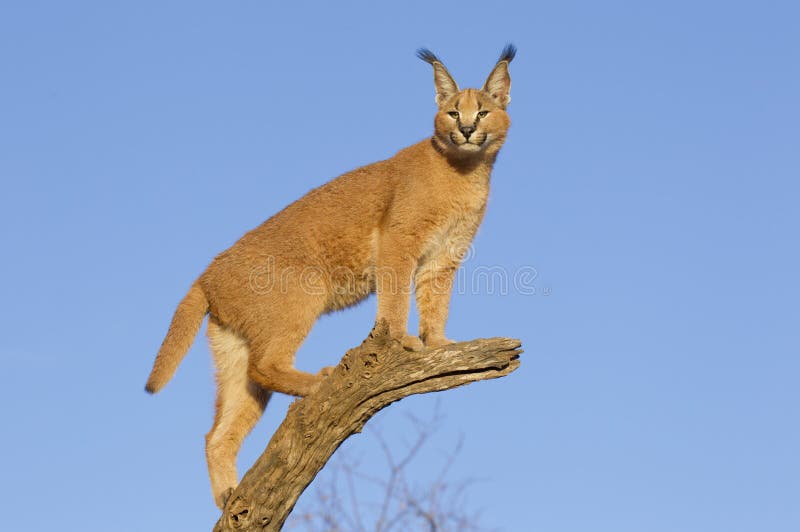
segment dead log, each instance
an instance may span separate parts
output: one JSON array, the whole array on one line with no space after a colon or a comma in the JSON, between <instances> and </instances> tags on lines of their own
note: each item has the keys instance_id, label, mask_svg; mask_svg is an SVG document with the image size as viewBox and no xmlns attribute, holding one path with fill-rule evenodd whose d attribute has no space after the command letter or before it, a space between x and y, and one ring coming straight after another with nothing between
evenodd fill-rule
<instances>
[{"instance_id":1,"label":"dead log","mask_svg":"<svg viewBox=\"0 0 800 532\"><path fill-rule=\"evenodd\" d=\"M520 340L505 338L481 339L418 352L408 352L396 341L390 339L386 325L382 323L376 326L362 345L348 351L334 371L313 394L292 403L284 420L257 461L244 476L240 484L229 498L214 531L279 531L299 497L345 439L354 433L359 432L373 415L390 404L410 395L445 390L476 381L501 377L509 374L519 366Z\"/></svg>"}]
</instances>

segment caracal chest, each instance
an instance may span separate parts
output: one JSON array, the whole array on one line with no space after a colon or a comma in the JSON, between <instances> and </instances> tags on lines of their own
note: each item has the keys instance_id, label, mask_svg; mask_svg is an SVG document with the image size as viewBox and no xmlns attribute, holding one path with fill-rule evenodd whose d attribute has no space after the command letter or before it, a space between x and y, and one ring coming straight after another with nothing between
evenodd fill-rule
<instances>
[{"instance_id":1,"label":"caracal chest","mask_svg":"<svg viewBox=\"0 0 800 532\"><path fill-rule=\"evenodd\" d=\"M453 194L449 197L442 198L437 223L428 233L420 251L419 262L420 266L432 261L442 261L459 263L464 256L471 243L472 239L484 213L488 196L488 183L484 186L474 186L459 194Z\"/></svg>"}]
</instances>

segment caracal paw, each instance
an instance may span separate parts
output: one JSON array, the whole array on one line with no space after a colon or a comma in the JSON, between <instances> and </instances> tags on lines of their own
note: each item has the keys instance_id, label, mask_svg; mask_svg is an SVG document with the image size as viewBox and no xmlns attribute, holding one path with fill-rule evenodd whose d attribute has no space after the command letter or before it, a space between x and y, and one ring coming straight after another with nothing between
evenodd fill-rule
<instances>
[{"instance_id":1,"label":"caracal paw","mask_svg":"<svg viewBox=\"0 0 800 532\"><path fill-rule=\"evenodd\" d=\"M404 335L401 339L401 344L405 350L412 351L422 351L425 347L424 343L418 336L408 335Z\"/></svg>"},{"instance_id":2,"label":"caracal paw","mask_svg":"<svg viewBox=\"0 0 800 532\"><path fill-rule=\"evenodd\" d=\"M425 338L425 347L430 349L431 348L435 348L453 344L456 342L446 337L442 336L440 337Z\"/></svg>"},{"instance_id":3,"label":"caracal paw","mask_svg":"<svg viewBox=\"0 0 800 532\"><path fill-rule=\"evenodd\" d=\"M334 371L336 367L337 366L327 366L322 368L318 371L317 375L323 377L329 377Z\"/></svg>"},{"instance_id":4,"label":"caracal paw","mask_svg":"<svg viewBox=\"0 0 800 532\"><path fill-rule=\"evenodd\" d=\"M215 501L218 507L223 511L225 507L234 490L234 487L231 487L224 490L217 496Z\"/></svg>"}]
</instances>

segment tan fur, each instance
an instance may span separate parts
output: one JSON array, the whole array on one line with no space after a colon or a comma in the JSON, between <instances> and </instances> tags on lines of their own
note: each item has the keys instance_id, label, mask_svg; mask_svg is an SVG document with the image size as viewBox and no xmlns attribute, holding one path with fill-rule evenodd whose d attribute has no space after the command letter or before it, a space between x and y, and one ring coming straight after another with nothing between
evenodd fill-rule
<instances>
[{"instance_id":1,"label":"tan fur","mask_svg":"<svg viewBox=\"0 0 800 532\"><path fill-rule=\"evenodd\" d=\"M207 457L214 499L221 508L237 480L235 461L241 442L261 416L272 390L302 397L312 392L330 370L326 368L316 375L294 369L294 355L319 315L351 306L377 291L378 300L377 320L386 319L392 334L411 350L450 344L444 332L454 274L484 215L489 188L490 172L510 124L505 108L509 100L510 80L507 67L515 52L509 46L481 89L460 90L442 63L429 51L420 51L420 57L433 65L438 106L433 137L402 150L391 158L353 170L308 193L247 234L213 260L180 303L145 388L152 393L164 387L190 346L206 313L210 313L208 335L217 370L218 392L214 425L207 437ZM408 334L407 325L412 285L415 290L420 322L419 336Z\"/></svg>"}]
</instances>

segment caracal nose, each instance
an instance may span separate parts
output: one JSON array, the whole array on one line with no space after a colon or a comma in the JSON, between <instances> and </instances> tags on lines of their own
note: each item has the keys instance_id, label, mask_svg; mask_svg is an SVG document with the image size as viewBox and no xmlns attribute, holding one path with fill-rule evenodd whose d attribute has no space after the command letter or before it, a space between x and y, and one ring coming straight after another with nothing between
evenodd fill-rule
<instances>
[{"instance_id":1,"label":"caracal nose","mask_svg":"<svg viewBox=\"0 0 800 532\"><path fill-rule=\"evenodd\" d=\"M475 130L475 127L471 126L462 126L459 128L465 138L468 140L471 135Z\"/></svg>"}]
</instances>

